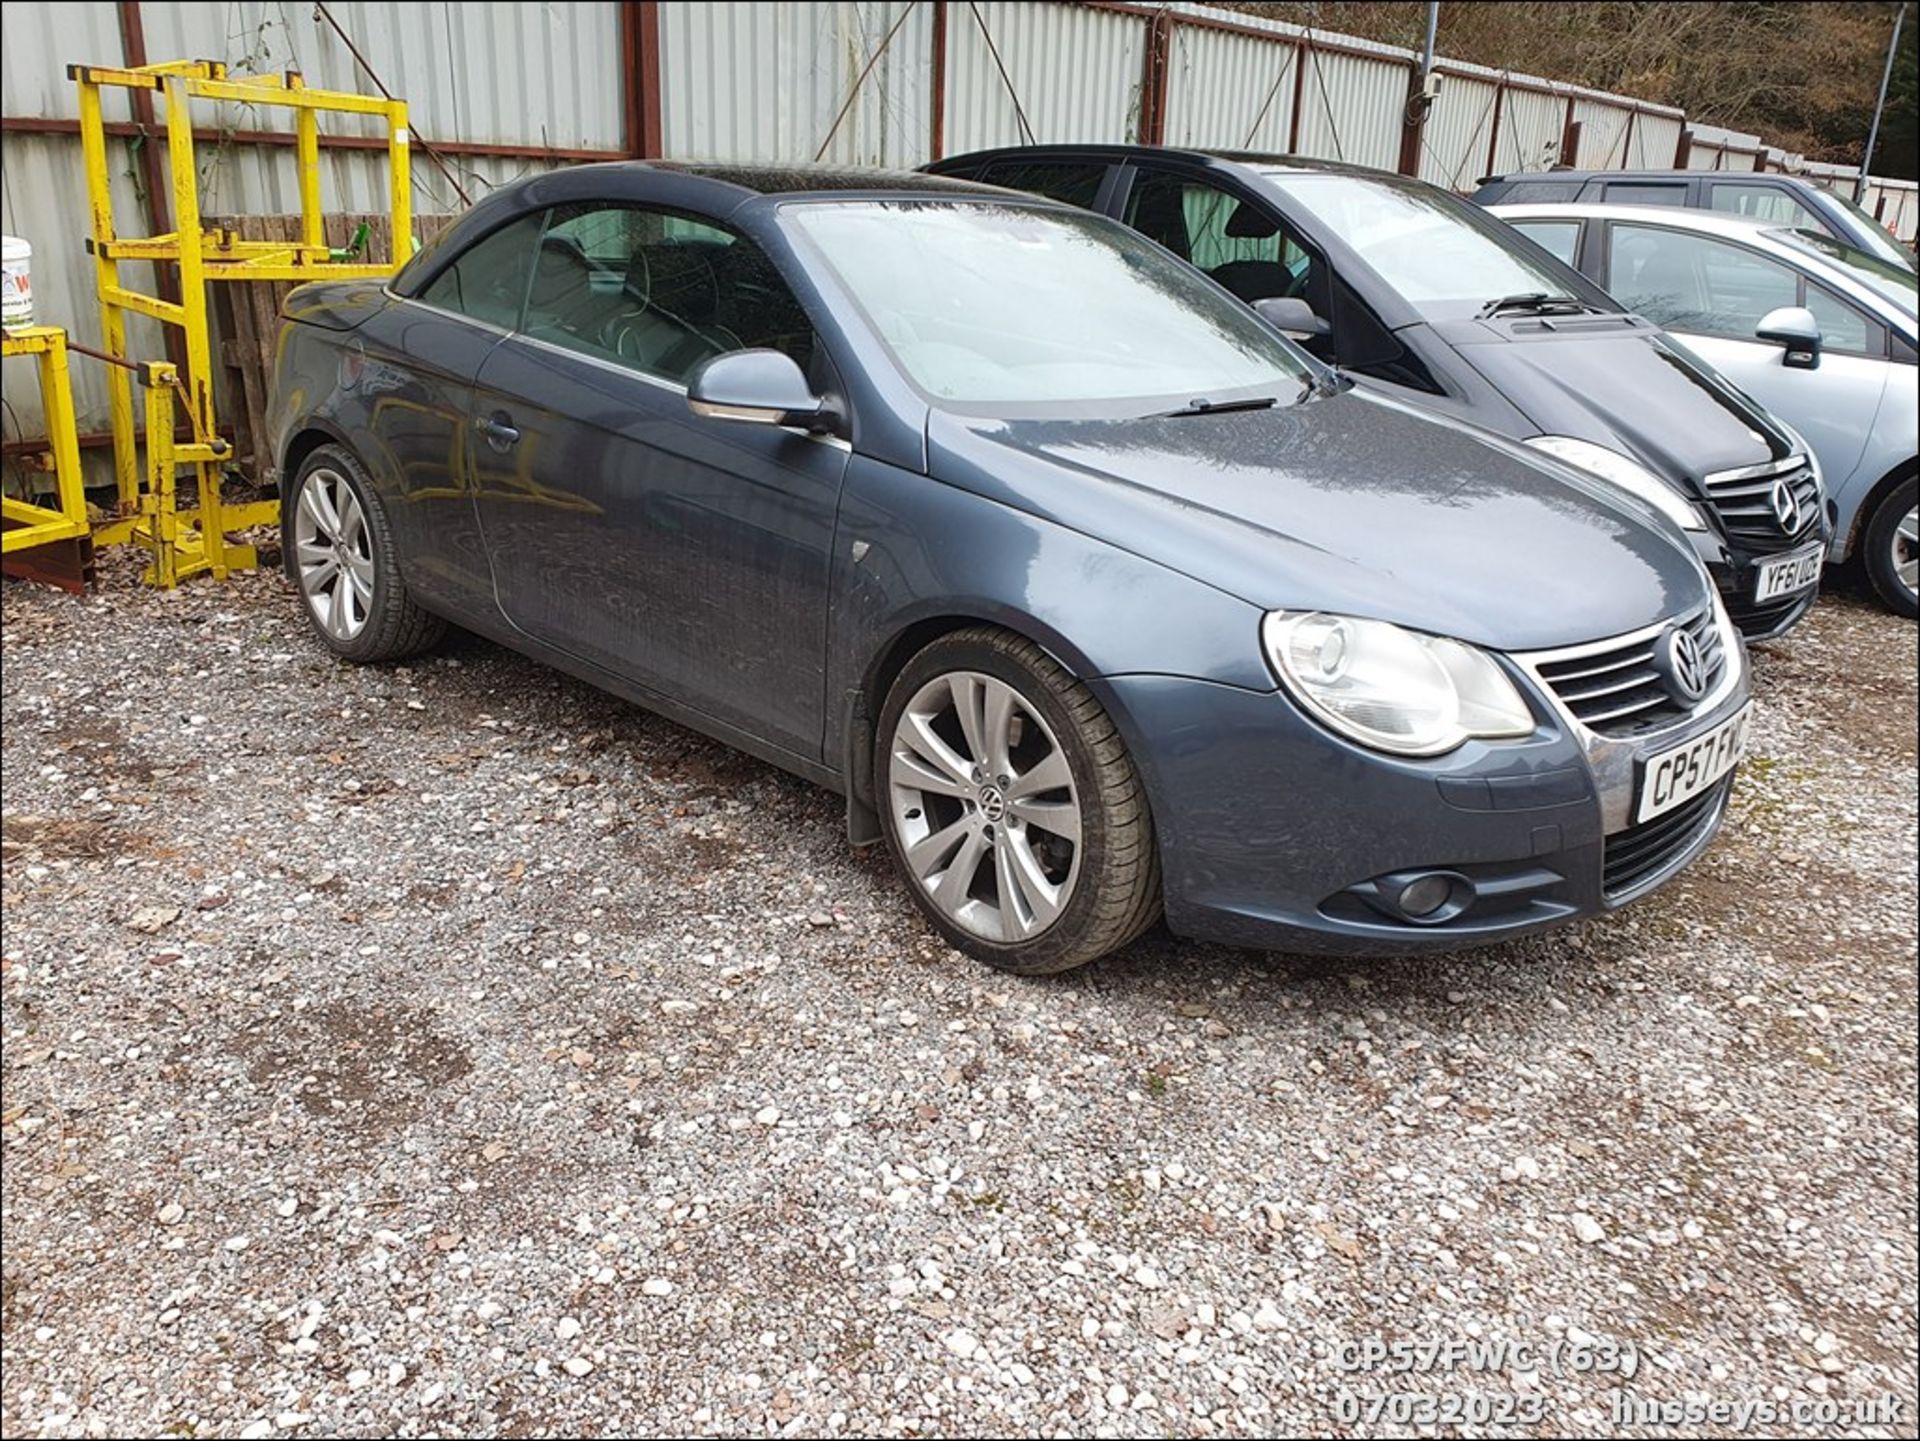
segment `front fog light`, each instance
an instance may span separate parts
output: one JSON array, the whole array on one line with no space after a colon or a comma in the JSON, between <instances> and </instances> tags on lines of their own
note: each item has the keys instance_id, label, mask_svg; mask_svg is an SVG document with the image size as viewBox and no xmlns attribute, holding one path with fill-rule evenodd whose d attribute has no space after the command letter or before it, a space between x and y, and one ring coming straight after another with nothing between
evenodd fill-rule
<instances>
[{"instance_id":1,"label":"front fog light","mask_svg":"<svg viewBox=\"0 0 1920 1441\"><path fill-rule=\"evenodd\" d=\"M1405 914L1416 919L1431 915L1447 903L1451 896L1452 886L1450 878L1439 875L1427 875L1413 881L1402 888L1396 898L1396 904Z\"/></svg>"}]
</instances>

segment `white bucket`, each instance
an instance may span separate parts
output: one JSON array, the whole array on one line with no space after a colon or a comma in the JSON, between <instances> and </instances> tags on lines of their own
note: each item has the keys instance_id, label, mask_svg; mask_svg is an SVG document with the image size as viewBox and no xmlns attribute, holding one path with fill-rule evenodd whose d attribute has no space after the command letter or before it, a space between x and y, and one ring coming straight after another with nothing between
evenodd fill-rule
<instances>
[{"instance_id":1,"label":"white bucket","mask_svg":"<svg viewBox=\"0 0 1920 1441\"><path fill-rule=\"evenodd\" d=\"M0 287L0 326L10 329L26 327L33 323L31 283L30 279L31 247L27 241L13 236L4 236L3 283Z\"/></svg>"}]
</instances>

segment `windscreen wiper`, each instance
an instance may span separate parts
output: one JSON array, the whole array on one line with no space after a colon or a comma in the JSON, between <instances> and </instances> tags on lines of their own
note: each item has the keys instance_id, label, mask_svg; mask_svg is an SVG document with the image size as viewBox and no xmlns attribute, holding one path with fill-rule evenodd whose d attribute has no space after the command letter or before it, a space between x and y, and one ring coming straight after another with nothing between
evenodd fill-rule
<instances>
[{"instance_id":1,"label":"windscreen wiper","mask_svg":"<svg viewBox=\"0 0 1920 1441\"><path fill-rule=\"evenodd\" d=\"M1575 297L1562 295L1550 295L1544 292L1530 292L1502 297L1487 302L1477 313L1476 318L1486 319L1508 311L1524 311L1537 314L1552 313L1575 313L1591 311L1597 312L1598 308Z\"/></svg>"},{"instance_id":2,"label":"windscreen wiper","mask_svg":"<svg viewBox=\"0 0 1920 1441\"><path fill-rule=\"evenodd\" d=\"M1268 395L1217 401L1199 397L1176 409L1160 413L1154 418L1191 416L1271 408L1277 403L1276 398Z\"/></svg>"}]
</instances>

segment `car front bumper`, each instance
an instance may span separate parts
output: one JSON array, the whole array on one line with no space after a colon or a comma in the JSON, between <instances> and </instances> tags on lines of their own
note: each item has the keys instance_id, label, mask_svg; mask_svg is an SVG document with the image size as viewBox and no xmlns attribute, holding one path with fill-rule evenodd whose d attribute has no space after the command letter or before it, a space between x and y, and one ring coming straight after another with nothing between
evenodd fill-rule
<instances>
[{"instance_id":1,"label":"car front bumper","mask_svg":"<svg viewBox=\"0 0 1920 1441\"><path fill-rule=\"evenodd\" d=\"M1532 696L1543 719L1531 739L1468 745L1431 760L1390 757L1348 743L1305 717L1282 691L1258 692L1168 676L1118 677L1095 683L1105 705L1119 720L1147 780L1161 849L1167 922L1177 935L1263 949L1324 954L1388 955L1440 952L1488 944L1615 909L1659 887L1707 847L1721 823L1733 775L1669 815L1635 826L1632 815L1643 760L1715 728L1747 704L1746 658L1734 640L1729 681L1686 721L1634 742L1609 741L1580 727L1541 689ZM1378 880L1436 872L1463 878L1473 899L1456 913L1427 923L1394 918L1369 899Z\"/></svg>"}]
</instances>

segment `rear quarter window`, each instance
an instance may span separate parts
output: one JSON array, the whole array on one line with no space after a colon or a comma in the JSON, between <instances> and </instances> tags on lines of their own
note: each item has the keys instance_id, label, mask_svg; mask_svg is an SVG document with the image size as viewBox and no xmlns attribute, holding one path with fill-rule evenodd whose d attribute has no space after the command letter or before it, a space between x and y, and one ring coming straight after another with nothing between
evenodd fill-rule
<instances>
[{"instance_id":1,"label":"rear quarter window","mask_svg":"<svg viewBox=\"0 0 1920 1441\"><path fill-rule=\"evenodd\" d=\"M972 177L985 183L1035 194L1084 209L1093 209L1107 170L1106 164L1052 161L1009 162L1003 160Z\"/></svg>"},{"instance_id":2,"label":"rear quarter window","mask_svg":"<svg viewBox=\"0 0 1920 1441\"><path fill-rule=\"evenodd\" d=\"M1490 203L1507 204L1571 201L1577 198L1580 182L1538 180L1511 181L1504 191Z\"/></svg>"}]
</instances>

